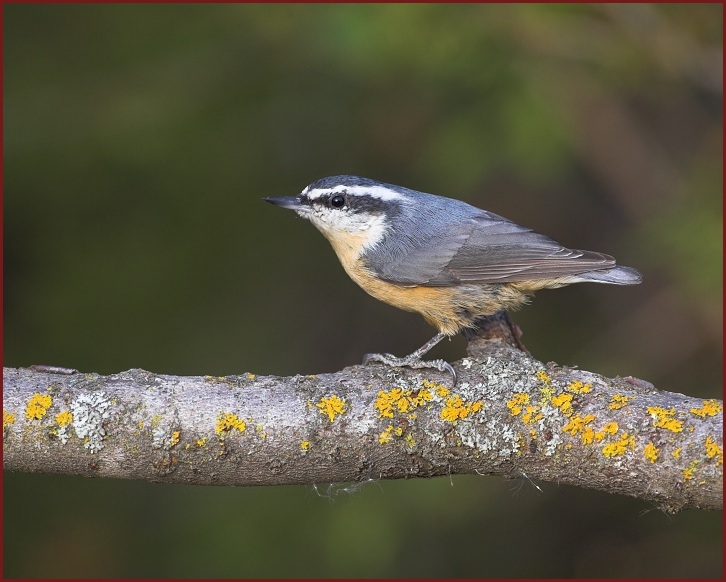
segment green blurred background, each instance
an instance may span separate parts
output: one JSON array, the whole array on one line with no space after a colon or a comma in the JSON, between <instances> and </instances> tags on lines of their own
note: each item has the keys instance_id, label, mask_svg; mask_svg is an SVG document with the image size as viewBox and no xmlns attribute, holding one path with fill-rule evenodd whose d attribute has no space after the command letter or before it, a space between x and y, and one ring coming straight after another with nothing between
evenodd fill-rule
<instances>
[{"instance_id":1,"label":"green blurred background","mask_svg":"<svg viewBox=\"0 0 726 582\"><path fill-rule=\"evenodd\" d=\"M260 201L263 196L294 195L316 178L347 172L465 200L552 236L567 246L607 252L644 273L646 282L635 288L585 285L544 292L514 317L533 356L602 373L639 376L664 389L701 397L721 397L722 373L722 5L4 5L4 157L5 365L53 364L108 374L135 367L178 375L287 374L333 371L355 363L369 350L407 354L434 334L421 318L378 303L349 281L323 237L308 223ZM552 484L474 476L373 483L358 487L214 488L5 473L5 575L12 577L162 577L338 576L721 577L722 514L692 511L668 517L649 503ZM465 352L459 337L431 355L458 360Z\"/></svg>"}]
</instances>

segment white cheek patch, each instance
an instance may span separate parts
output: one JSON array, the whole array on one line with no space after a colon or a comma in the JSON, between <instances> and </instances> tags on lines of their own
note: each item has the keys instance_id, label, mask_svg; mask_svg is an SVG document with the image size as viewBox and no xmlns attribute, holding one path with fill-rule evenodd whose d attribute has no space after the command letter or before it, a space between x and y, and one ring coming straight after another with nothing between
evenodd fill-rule
<instances>
[{"instance_id":1,"label":"white cheek patch","mask_svg":"<svg viewBox=\"0 0 726 582\"><path fill-rule=\"evenodd\" d=\"M339 239L348 235L357 239L361 247L361 252L377 245L383 238L387 229L383 215L361 214L356 214L336 209L322 208L317 208L306 214L300 215L308 219L328 238Z\"/></svg>"},{"instance_id":2,"label":"white cheek patch","mask_svg":"<svg viewBox=\"0 0 726 582\"><path fill-rule=\"evenodd\" d=\"M378 245L382 240L387 230L387 226L383 215L376 215L368 222L366 242L362 245L362 250L368 250Z\"/></svg>"}]
</instances>

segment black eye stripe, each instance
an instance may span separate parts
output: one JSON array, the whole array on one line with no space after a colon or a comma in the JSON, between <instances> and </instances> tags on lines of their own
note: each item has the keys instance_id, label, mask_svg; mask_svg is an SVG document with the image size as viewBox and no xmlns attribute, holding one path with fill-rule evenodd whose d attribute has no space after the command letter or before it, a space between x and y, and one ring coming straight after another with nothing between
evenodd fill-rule
<instances>
[{"instance_id":1,"label":"black eye stripe","mask_svg":"<svg viewBox=\"0 0 726 582\"><path fill-rule=\"evenodd\" d=\"M319 206L337 210L342 209L349 210L354 213L366 213L379 214L384 212L391 216L397 215L400 210L400 204L396 201L386 201L374 196L362 194L350 195L344 190L338 190L340 191L327 193L307 201L314 206Z\"/></svg>"}]
</instances>

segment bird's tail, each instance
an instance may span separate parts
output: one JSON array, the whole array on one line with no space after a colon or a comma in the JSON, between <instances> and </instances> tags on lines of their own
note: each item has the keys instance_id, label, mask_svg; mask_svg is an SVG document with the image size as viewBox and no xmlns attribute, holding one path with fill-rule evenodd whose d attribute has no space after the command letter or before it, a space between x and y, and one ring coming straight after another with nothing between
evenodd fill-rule
<instances>
[{"instance_id":1,"label":"bird's tail","mask_svg":"<svg viewBox=\"0 0 726 582\"><path fill-rule=\"evenodd\" d=\"M632 285L641 283L643 278L641 273L635 269L628 267L617 266L609 269L591 271L577 275L578 280L583 281L622 285Z\"/></svg>"}]
</instances>

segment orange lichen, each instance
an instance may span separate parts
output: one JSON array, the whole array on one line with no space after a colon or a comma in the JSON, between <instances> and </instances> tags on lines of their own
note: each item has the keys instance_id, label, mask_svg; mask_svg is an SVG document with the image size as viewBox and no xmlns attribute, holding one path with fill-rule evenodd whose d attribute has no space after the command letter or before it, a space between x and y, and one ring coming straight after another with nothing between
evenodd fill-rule
<instances>
[{"instance_id":1,"label":"orange lichen","mask_svg":"<svg viewBox=\"0 0 726 582\"><path fill-rule=\"evenodd\" d=\"M562 428L563 432L568 432L573 435L575 435L583 431L587 425L595 419L595 415L589 414L584 417L577 415L571 418L570 422Z\"/></svg>"},{"instance_id":2,"label":"orange lichen","mask_svg":"<svg viewBox=\"0 0 726 582\"><path fill-rule=\"evenodd\" d=\"M716 400L712 399L710 400L705 400L701 408L691 408L690 412L702 418L705 418L705 416L714 416L723 410L723 405Z\"/></svg>"},{"instance_id":3,"label":"orange lichen","mask_svg":"<svg viewBox=\"0 0 726 582\"><path fill-rule=\"evenodd\" d=\"M674 408L667 410L660 407L648 407L647 410L654 420L654 427L662 428L674 432L681 432L683 429L683 422L674 418L676 412Z\"/></svg>"},{"instance_id":4,"label":"orange lichen","mask_svg":"<svg viewBox=\"0 0 726 582\"><path fill-rule=\"evenodd\" d=\"M458 395L454 395L446 399L445 405L440 414L440 417L447 422L455 422L477 412L483 408L483 404L481 401L467 402Z\"/></svg>"},{"instance_id":5,"label":"orange lichen","mask_svg":"<svg viewBox=\"0 0 726 582\"><path fill-rule=\"evenodd\" d=\"M393 418L397 400L401 397L403 390L399 388L395 388L390 391L379 391L375 402L374 407L378 412L379 417Z\"/></svg>"},{"instance_id":6,"label":"orange lichen","mask_svg":"<svg viewBox=\"0 0 726 582\"><path fill-rule=\"evenodd\" d=\"M595 431L589 426L585 426L582 431L581 437L583 445L590 445L595 441L596 435ZM603 437L604 439L604 434Z\"/></svg>"},{"instance_id":7,"label":"orange lichen","mask_svg":"<svg viewBox=\"0 0 726 582\"><path fill-rule=\"evenodd\" d=\"M683 476L685 481L691 480L693 477L696 469L698 465L698 461L695 460L690 463L689 467L682 471Z\"/></svg>"},{"instance_id":8,"label":"orange lichen","mask_svg":"<svg viewBox=\"0 0 726 582\"><path fill-rule=\"evenodd\" d=\"M222 439L229 433L234 430L238 430L240 432L244 432L246 429L246 423L236 415L228 412L223 414L223 412L218 415L215 430L216 434Z\"/></svg>"},{"instance_id":9,"label":"orange lichen","mask_svg":"<svg viewBox=\"0 0 726 582\"><path fill-rule=\"evenodd\" d=\"M422 385L425 389L435 391L436 396L443 397L447 396L450 392L450 389L442 384L433 382L428 380L422 380Z\"/></svg>"},{"instance_id":10,"label":"orange lichen","mask_svg":"<svg viewBox=\"0 0 726 582\"><path fill-rule=\"evenodd\" d=\"M536 374L537 379L546 384L550 384L551 382L551 378L547 372L543 370L539 370Z\"/></svg>"},{"instance_id":11,"label":"orange lichen","mask_svg":"<svg viewBox=\"0 0 726 582\"><path fill-rule=\"evenodd\" d=\"M311 446L311 442L306 440L302 441L301 440L300 447L303 452L307 452L310 448Z\"/></svg>"},{"instance_id":12,"label":"orange lichen","mask_svg":"<svg viewBox=\"0 0 726 582\"><path fill-rule=\"evenodd\" d=\"M434 392L439 396L443 397L451 391L442 385L424 380L421 384L425 387L416 390L412 389L393 388L388 391L379 391L379 392L373 407L378 411L379 418L393 418L396 412L405 413L412 411L419 407L423 406L434 399Z\"/></svg>"},{"instance_id":13,"label":"orange lichen","mask_svg":"<svg viewBox=\"0 0 726 582\"><path fill-rule=\"evenodd\" d=\"M602 450L603 455L610 457L614 457L619 456L627 452L628 448L633 449L635 446L635 439L633 435L623 432L619 440L604 446Z\"/></svg>"},{"instance_id":14,"label":"orange lichen","mask_svg":"<svg viewBox=\"0 0 726 582\"><path fill-rule=\"evenodd\" d=\"M34 393L29 401L25 411L25 416L29 419L34 419L39 420L43 418L52 404L52 397L47 394Z\"/></svg>"},{"instance_id":15,"label":"orange lichen","mask_svg":"<svg viewBox=\"0 0 726 582\"><path fill-rule=\"evenodd\" d=\"M411 407L411 401L405 397L401 397L396 402L396 407L399 413L406 413Z\"/></svg>"},{"instance_id":16,"label":"orange lichen","mask_svg":"<svg viewBox=\"0 0 726 582\"><path fill-rule=\"evenodd\" d=\"M588 393L592 391L592 385L588 383L584 383L581 381L577 380L572 382L565 388L570 392L577 394L581 394Z\"/></svg>"},{"instance_id":17,"label":"orange lichen","mask_svg":"<svg viewBox=\"0 0 726 582\"><path fill-rule=\"evenodd\" d=\"M650 441L646 446L644 450L644 455L646 459L653 463L657 460L658 456L659 449Z\"/></svg>"},{"instance_id":18,"label":"orange lichen","mask_svg":"<svg viewBox=\"0 0 726 582\"><path fill-rule=\"evenodd\" d=\"M511 399L507 402L507 406L510 410L512 415L515 416L519 415L522 411L522 406L529 403L529 394L525 393L515 393Z\"/></svg>"},{"instance_id":19,"label":"orange lichen","mask_svg":"<svg viewBox=\"0 0 726 582\"><path fill-rule=\"evenodd\" d=\"M332 424L336 417L345 413L346 409L346 403L344 399L342 399L335 395L331 395L322 398L316 405L322 415L326 415Z\"/></svg>"},{"instance_id":20,"label":"orange lichen","mask_svg":"<svg viewBox=\"0 0 726 582\"><path fill-rule=\"evenodd\" d=\"M56 415L55 418L56 423L61 427L66 426L73 421L73 416L71 412L67 410L64 410Z\"/></svg>"},{"instance_id":21,"label":"orange lichen","mask_svg":"<svg viewBox=\"0 0 726 582\"><path fill-rule=\"evenodd\" d=\"M561 410L565 415L570 416L572 412L571 402L572 404L573 394L563 393L559 395L554 397L553 397L551 401L553 405Z\"/></svg>"},{"instance_id":22,"label":"orange lichen","mask_svg":"<svg viewBox=\"0 0 726 582\"><path fill-rule=\"evenodd\" d=\"M681 455L682 449L681 447L678 448L671 452L671 454L675 459L679 459Z\"/></svg>"},{"instance_id":23,"label":"orange lichen","mask_svg":"<svg viewBox=\"0 0 726 582\"><path fill-rule=\"evenodd\" d=\"M392 441L394 436L402 436L403 432L403 428L399 427L394 428L393 425L388 425L384 430L379 436L379 444L386 444Z\"/></svg>"},{"instance_id":24,"label":"orange lichen","mask_svg":"<svg viewBox=\"0 0 726 582\"><path fill-rule=\"evenodd\" d=\"M414 408L422 406L434 399L434 397L428 389L420 389L406 395ZM449 393L449 389L440 386L436 391L438 396L442 396Z\"/></svg>"},{"instance_id":25,"label":"orange lichen","mask_svg":"<svg viewBox=\"0 0 726 582\"><path fill-rule=\"evenodd\" d=\"M3 430L12 424L15 423L16 419L15 415L7 412L3 410Z\"/></svg>"},{"instance_id":26,"label":"orange lichen","mask_svg":"<svg viewBox=\"0 0 726 582\"><path fill-rule=\"evenodd\" d=\"M180 431L173 431L171 437L169 445L170 448L175 446L175 445L179 443L180 437Z\"/></svg>"},{"instance_id":27,"label":"orange lichen","mask_svg":"<svg viewBox=\"0 0 726 582\"><path fill-rule=\"evenodd\" d=\"M630 397L620 394L614 394L608 406L612 410L616 410L620 409L624 407L629 404Z\"/></svg>"},{"instance_id":28,"label":"orange lichen","mask_svg":"<svg viewBox=\"0 0 726 582\"><path fill-rule=\"evenodd\" d=\"M723 465L723 450L712 437L708 436L706 439L705 444L706 454L709 459L714 458L716 459L716 466Z\"/></svg>"},{"instance_id":29,"label":"orange lichen","mask_svg":"<svg viewBox=\"0 0 726 582\"><path fill-rule=\"evenodd\" d=\"M582 440L584 445L594 444L592 442L600 442L605 439L609 435L616 435L618 428L618 424L615 422L610 422L605 424L603 428L598 431L594 431L591 427L587 426L582 430Z\"/></svg>"},{"instance_id":30,"label":"orange lichen","mask_svg":"<svg viewBox=\"0 0 726 582\"><path fill-rule=\"evenodd\" d=\"M617 433L618 427L618 426L617 422L608 422L602 429L605 433L613 435Z\"/></svg>"},{"instance_id":31,"label":"orange lichen","mask_svg":"<svg viewBox=\"0 0 726 582\"><path fill-rule=\"evenodd\" d=\"M525 406L525 411L522 415L522 421L526 424L532 424L545 417L540 411L541 410L541 406L529 404Z\"/></svg>"}]
</instances>

